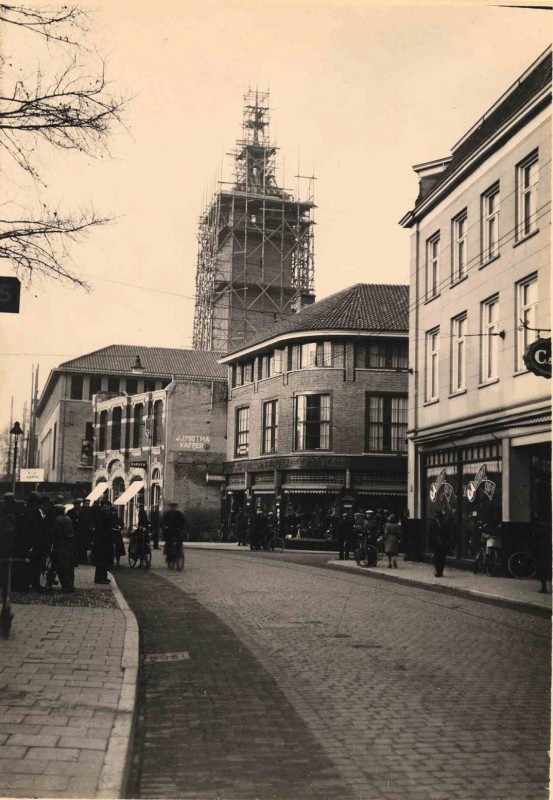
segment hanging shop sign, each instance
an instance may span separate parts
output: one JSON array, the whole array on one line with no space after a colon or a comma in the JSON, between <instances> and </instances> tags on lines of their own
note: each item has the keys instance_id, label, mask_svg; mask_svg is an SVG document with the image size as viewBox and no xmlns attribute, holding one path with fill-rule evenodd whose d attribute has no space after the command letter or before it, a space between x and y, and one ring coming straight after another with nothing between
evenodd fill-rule
<instances>
[{"instance_id":1,"label":"hanging shop sign","mask_svg":"<svg viewBox=\"0 0 553 800\"><path fill-rule=\"evenodd\" d=\"M429 494L431 502L435 502L441 492L443 494L447 501L450 501L454 490L452 485L447 482L447 476L446 471L444 468L431 485Z\"/></svg>"},{"instance_id":2,"label":"hanging shop sign","mask_svg":"<svg viewBox=\"0 0 553 800\"><path fill-rule=\"evenodd\" d=\"M466 495L469 502L473 503L476 498L478 488L481 486L484 493L489 499L491 501L495 492L496 488L495 482L489 479L486 472L486 464L482 464L479 468L473 480L468 483L466 490Z\"/></svg>"},{"instance_id":3,"label":"hanging shop sign","mask_svg":"<svg viewBox=\"0 0 553 800\"><path fill-rule=\"evenodd\" d=\"M20 293L21 283L19 279L15 277L0 276L0 313L19 313L20 305Z\"/></svg>"},{"instance_id":4,"label":"hanging shop sign","mask_svg":"<svg viewBox=\"0 0 553 800\"><path fill-rule=\"evenodd\" d=\"M539 338L530 344L523 355L523 360L527 370L538 376L550 379L552 374L551 367L551 339Z\"/></svg>"}]
</instances>

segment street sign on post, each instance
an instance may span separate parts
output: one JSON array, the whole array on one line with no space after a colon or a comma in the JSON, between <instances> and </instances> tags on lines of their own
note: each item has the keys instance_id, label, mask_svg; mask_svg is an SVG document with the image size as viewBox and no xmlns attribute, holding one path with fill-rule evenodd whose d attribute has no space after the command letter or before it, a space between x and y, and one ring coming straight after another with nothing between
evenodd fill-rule
<instances>
[{"instance_id":1,"label":"street sign on post","mask_svg":"<svg viewBox=\"0 0 553 800\"><path fill-rule=\"evenodd\" d=\"M20 290L21 284L18 278L14 277L6 277L0 276L0 313L19 313L20 303Z\"/></svg>"},{"instance_id":2,"label":"street sign on post","mask_svg":"<svg viewBox=\"0 0 553 800\"><path fill-rule=\"evenodd\" d=\"M19 482L44 483L44 468L21 468L20 471Z\"/></svg>"}]
</instances>

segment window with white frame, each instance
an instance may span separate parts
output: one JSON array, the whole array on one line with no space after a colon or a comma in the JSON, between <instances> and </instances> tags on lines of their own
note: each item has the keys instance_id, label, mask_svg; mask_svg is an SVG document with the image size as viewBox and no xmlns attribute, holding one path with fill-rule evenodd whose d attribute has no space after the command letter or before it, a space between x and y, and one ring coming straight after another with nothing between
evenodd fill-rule
<instances>
[{"instance_id":1,"label":"window with white frame","mask_svg":"<svg viewBox=\"0 0 553 800\"><path fill-rule=\"evenodd\" d=\"M426 333L426 357L425 361L426 385L425 399L427 402L437 400L439 396L439 338L440 332L438 327Z\"/></svg>"},{"instance_id":2,"label":"window with white frame","mask_svg":"<svg viewBox=\"0 0 553 800\"><path fill-rule=\"evenodd\" d=\"M482 195L482 262L485 263L498 255L499 251L499 223L500 201L500 187L498 182Z\"/></svg>"},{"instance_id":3,"label":"window with white frame","mask_svg":"<svg viewBox=\"0 0 553 800\"><path fill-rule=\"evenodd\" d=\"M275 349L273 352L272 359L271 374L278 374L282 373L283 369L283 355L284 351L280 349Z\"/></svg>"},{"instance_id":4,"label":"window with white frame","mask_svg":"<svg viewBox=\"0 0 553 800\"><path fill-rule=\"evenodd\" d=\"M537 204L539 169L538 151L536 150L521 163L517 167L517 239L521 239L537 230L537 217L538 209Z\"/></svg>"},{"instance_id":5,"label":"window with white frame","mask_svg":"<svg viewBox=\"0 0 553 800\"><path fill-rule=\"evenodd\" d=\"M455 393L466 389L466 345L467 323L467 316L464 312L463 314L451 319L451 392Z\"/></svg>"},{"instance_id":6,"label":"window with white frame","mask_svg":"<svg viewBox=\"0 0 553 800\"><path fill-rule=\"evenodd\" d=\"M497 379L499 375L498 369L499 339L499 295L495 295L481 303L481 363L480 378L483 383Z\"/></svg>"},{"instance_id":7,"label":"window with white frame","mask_svg":"<svg viewBox=\"0 0 553 800\"><path fill-rule=\"evenodd\" d=\"M235 456L247 456L249 451L249 407L243 407L236 410L236 423L235 446Z\"/></svg>"},{"instance_id":8,"label":"window with white frame","mask_svg":"<svg viewBox=\"0 0 553 800\"><path fill-rule=\"evenodd\" d=\"M278 436L278 401L275 399L263 403L263 413L262 426L263 430L262 441L262 451L264 454L277 452Z\"/></svg>"},{"instance_id":9,"label":"window with white frame","mask_svg":"<svg viewBox=\"0 0 553 800\"><path fill-rule=\"evenodd\" d=\"M305 394L295 396L295 437L294 446L296 450L330 450L330 394Z\"/></svg>"},{"instance_id":10,"label":"window with white frame","mask_svg":"<svg viewBox=\"0 0 553 800\"><path fill-rule=\"evenodd\" d=\"M293 370L314 367L333 367L334 357L332 342L328 341L322 342L309 342L299 345L294 345L290 348L289 365L289 369Z\"/></svg>"},{"instance_id":11,"label":"window with white frame","mask_svg":"<svg viewBox=\"0 0 553 800\"><path fill-rule=\"evenodd\" d=\"M366 394L365 452L407 452L407 396L380 395Z\"/></svg>"},{"instance_id":12,"label":"window with white frame","mask_svg":"<svg viewBox=\"0 0 553 800\"><path fill-rule=\"evenodd\" d=\"M515 328L517 332L516 369L520 370L524 369L523 355L531 342L538 338L537 324L538 300L538 283L537 274L535 273L516 284L516 309Z\"/></svg>"},{"instance_id":13,"label":"window with white frame","mask_svg":"<svg viewBox=\"0 0 553 800\"><path fill-rule=\"evenodd\" d=\"M431 299L439 294L439 259L440 237L439 232L427 241L426 258L426 298Z\"/></svg>"},{"instance_id":14,"label":"window with white frame","mask_svg":"<svg viewBox=\"0 0 553 800\"><path fill-rule=\"evenodd\" d=\"M467 272L467 210L466 209L452 220L452 282L454 283L465 277Z\"/></svg>"}]
</instances>

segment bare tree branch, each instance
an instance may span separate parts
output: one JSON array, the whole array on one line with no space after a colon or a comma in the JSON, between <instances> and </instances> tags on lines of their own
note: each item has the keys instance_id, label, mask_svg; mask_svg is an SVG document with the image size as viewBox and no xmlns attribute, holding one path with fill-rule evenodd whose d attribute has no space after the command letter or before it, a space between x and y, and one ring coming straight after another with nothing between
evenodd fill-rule
<instances>
[{"instance_id":1,"label":"bare tree branch","mask_svg":"<svg viewBox=\"0 0 553 800\"><path fill-rule=\"evenodd\" d=\"M24 6L0 3L0 21L11 24L37 34L49 41L72 45L81 46L80 37L88 32L88 17L84 11L75 6L65 6L56 11L39 10Z\"/></svg>"}]
</instances>

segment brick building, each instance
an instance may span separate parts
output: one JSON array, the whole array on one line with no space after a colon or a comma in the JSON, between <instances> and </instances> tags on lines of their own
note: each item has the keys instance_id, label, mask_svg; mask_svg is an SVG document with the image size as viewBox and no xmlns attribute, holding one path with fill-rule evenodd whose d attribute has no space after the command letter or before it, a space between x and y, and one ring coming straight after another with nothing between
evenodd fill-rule
<instances>
[{"instance_id":1,"label":"brick building","mask_svg":"<svg viewBox=\"0 0 553 800\"><path fill-rule=\"evenodd\" d=\"M220 380L226 378L225 370L218 363L216 354L187 349L118 345L112 345L66 362L51 371L37 404L36 420L37 442L37 467L44 468L46 481L86 487L91 485L93 470L94 432L93 397L100 394L106 397L155 391L167 387L173 377L182 378L188 377Z\"/></svg>"},{"instance_id":2,"label":"brick building","mask_svg":"<svg viewBox=\"0 0 553 800\"><path fill-rule=\"evenodd\" d=\"M204 380L191 377L185 380L173 380L165 389L103 399L98 394L94 400L95 451L92 499L106 498L119 507L123 523L127 527L135 526L139 507L145 508L150 517L154 511L163 511L169 501L178 502L190 523L218 524L221 513L221 479L209 480L214 475L220 474L226 448L226 414L227 386L225 380Z\"/></svg>"},{"instance_id":3,"label":"brick building","mask_svg":"<svg viewBox=\"0 0 553 800\"><path fill-rule=\"evenodd\" d=\"M288 533L298 524L311 527L312 535L322 534L330 516L346 508L386 508L401 513L406 508L407 454L406 444L408 355L407 350L408 286L357 284L306 308L288 320L281 322L221 359L229 368L229 397L226 475L227 515L231 519L238 508L277 512L283 530Z\"/></svg>"},{"instance_id":4,"label":"brick building","mask_svg":"<svg viewBox=\"0 0 553 800\"><path fill-rule=\"evenodd\" d=\"M551 514L551 398L549 381L528 372L523 358L530 344L540 335L550 338L551 90L551 49L546 50L454 146L451 156L414 167L420 179L420 191L414 207L400 223L411 231L411 265L410 364L414 370L409 382L409 509L412 517L423 521L425 530L438 511L445 511L451 527L451 556L472 558L479 540L479 527L484 523L504 530L504 554L526 534L535 515L550 526Z\"/></svg>"}]
</instances>

